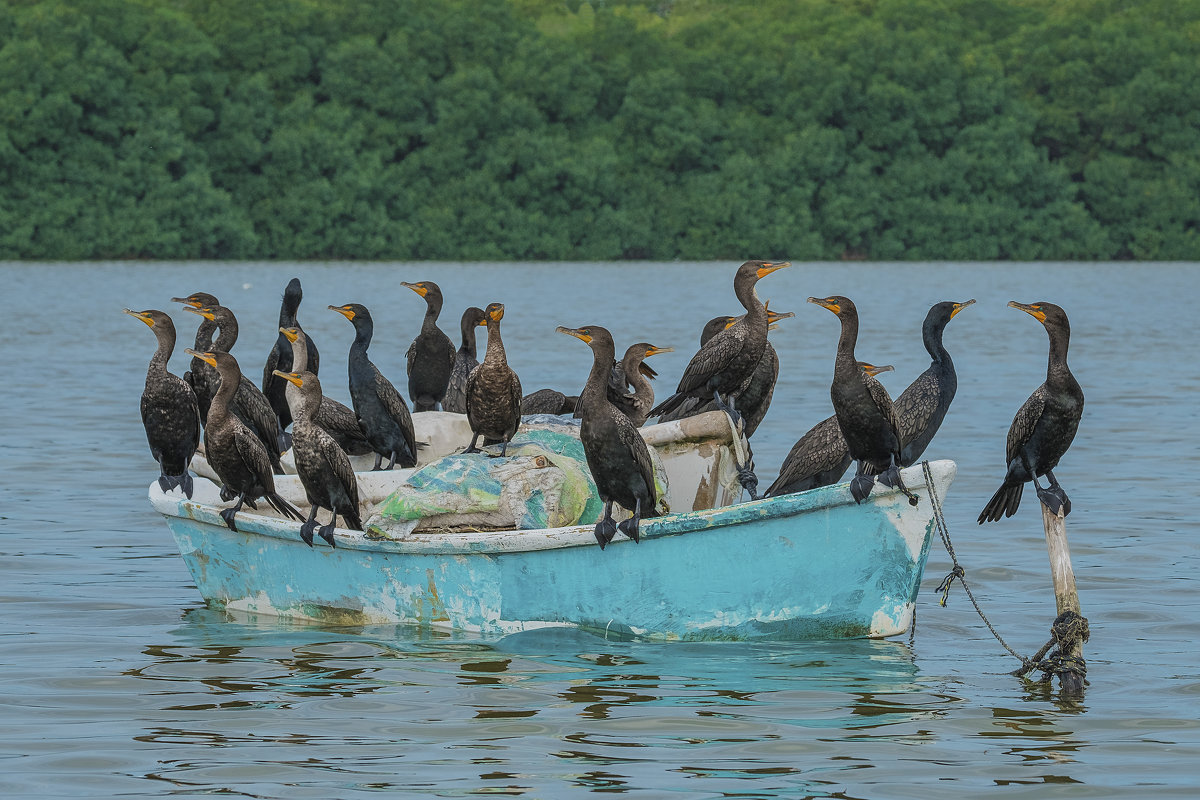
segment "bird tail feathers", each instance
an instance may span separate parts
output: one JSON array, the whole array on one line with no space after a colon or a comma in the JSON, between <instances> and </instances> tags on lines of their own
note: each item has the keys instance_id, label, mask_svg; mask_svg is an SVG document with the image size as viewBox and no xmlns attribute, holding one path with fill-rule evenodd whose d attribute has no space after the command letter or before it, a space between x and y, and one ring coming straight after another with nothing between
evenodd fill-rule
<instances>
[{"instance_id":1,"label":"bird tail feathers","mask_svg":"<svg viewBox=\"0 0 1200 800\"><path fill-rule=\"evenodd\" d=\"M996 492L986 505L978 518L978 523L982 524L987 521L999 521L1002 517L1010 517L1018 510L1023 490L1024 483L1011 483L1005 482Z\"/></svg>"}]
</instances>

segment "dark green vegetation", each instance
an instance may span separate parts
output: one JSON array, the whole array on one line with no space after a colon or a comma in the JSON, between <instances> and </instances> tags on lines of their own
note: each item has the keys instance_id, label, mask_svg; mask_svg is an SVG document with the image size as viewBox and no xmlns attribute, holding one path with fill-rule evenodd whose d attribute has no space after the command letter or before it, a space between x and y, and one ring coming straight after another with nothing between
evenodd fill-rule
<instances>
[{"instance_id":1,"label":"dark green vegetation","mask_svg":"<svg viewBox=\"0 0 1200 800\"><path fill-rule=\"evenodd\" d=\"M198 258L557 259L1200 259L1200 2L1090 0L682 0L652 3L543 0L5 0L0 12L0 259Z\"/></svg>"}]
</instances>

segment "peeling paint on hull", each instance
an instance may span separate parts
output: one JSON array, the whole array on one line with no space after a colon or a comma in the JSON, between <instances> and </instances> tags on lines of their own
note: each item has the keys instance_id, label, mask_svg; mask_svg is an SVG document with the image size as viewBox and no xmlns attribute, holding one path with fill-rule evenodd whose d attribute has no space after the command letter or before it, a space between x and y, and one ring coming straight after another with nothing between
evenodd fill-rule
<instances>
[{"instance_id":1,"label":"peeling paint on hull","mask_svg":"<svg viewBox=\"0 0 1200 800\"><path fill-rule=\"evenodd\" d=\"M900 493L877 486L868 501L855 506L845 483L799 494L643 521L640 545L621 537L601 552L587 526L547 530L413 535L403 540L373 539L355 531L336 530L337 548L305 546L298 536L299 524L268 516L238 514L238 533L224 526L205 480L191 502L150 487L151 501L165 517L202 596L215 607L346 626L401 623L501 635L546 626L575 626L616 636L668 640L786 640L892 636L908 629L935 524L920 467L904 471L904 482L922 498L914 509ZM943 497L957 469L951 461L930 463L939 497Z\"/></svg>"}]
</instances>

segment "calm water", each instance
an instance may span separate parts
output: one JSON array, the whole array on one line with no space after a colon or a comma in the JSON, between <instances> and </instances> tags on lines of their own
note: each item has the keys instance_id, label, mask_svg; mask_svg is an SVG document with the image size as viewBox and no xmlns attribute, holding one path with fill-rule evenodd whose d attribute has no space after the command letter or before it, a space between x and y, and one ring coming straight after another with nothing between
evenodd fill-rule
<instances>
[{"instance_id":1,"label":"calm water","mask_svg":"<svg viewBox=\"0 0 1200 800\"><path fill-rule=\"evenodd\" d=\"M279 295L290 276L301 276L307 296L299 318L320 346L325 375L342 375L351 327L324 306L358 300L372 307L378 329L372 357L402 385L404 352L419 326L424 303L398 281L434 279L444 288L452 332L462 307L504 301L506 348L527 389L581 384L591 364L586 346L552 332L557 325L605 324L623 346L638 339L678 349L653 361L668 392L694 349L700 326L714 314L738 312L730 287L734 264L548 265L134 264L0 266L8 301L0 322L0 797L233 796L292 800L366 795L580 797L599 792L670 798L1195 797L1200 792L1198 506L1200 372L1195 367L1200 269L1186 265L799 265L763 280L761 295L797 315L771 334L783 365L775 402L754 443L764 486L795 438L830 412L828 388L838 327L833 315L803 300L840 292L857 300L863 322L859 357L897 368L882 378L894 396L927 364L918 333L925 311L935 300L979 300L952 321L945 338L961 373L958 399L928 456L955 458L961 472L947 499L948 524L971 583L1005 638L1027 654L1043 643L1055 610L1039 513L1030 493L1016 518L981 529L973 520L1002 477L1005 433L1014 411L1044 375L1047 336L1037 323L1005 302L1055 300L1073 319L1072 366L1088 397L1080 435L1057 473L1075 503L1068 525L1083 609L1091 621L1090 688L1078 703L1003 674L1018 664L991 639L958 586L942 609L933 590L950 565L936 544L923 585L915 640L763 645L648 645L554 631L489 640L392 628L326 628L223 615L204 607L164 525L145 500L156 469L147 452L136 408L154 337L121 307L169 309L189 344L196 320L167 301L199 289L214 293L238 313L243 332L234 354L260 365L274 340ZM326 389L346 402L345 387L326 377Z\"/></svg>"}]
</instances>

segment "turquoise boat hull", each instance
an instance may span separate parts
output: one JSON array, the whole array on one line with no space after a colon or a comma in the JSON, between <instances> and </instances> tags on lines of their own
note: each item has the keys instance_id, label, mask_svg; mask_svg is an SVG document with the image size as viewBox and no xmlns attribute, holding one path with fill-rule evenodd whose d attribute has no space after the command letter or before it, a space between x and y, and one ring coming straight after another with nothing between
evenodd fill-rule
<instances>
[{"instance_id":1,"label":"turquoise boat hull","mask_svg":"<svg viewBox=\"0 0 1200 800\"><path fill-rule=\"evenodd\" d=\"M304 545L298 534L299 524L273 517L239 513L237 533L228 529L221 518L216 486L201 478L192 501L150 485L150 500L166 519L202 597L216 608L333 624L359 625L399 623L499 635L548 626L574 626L614 636L667 640L791 640L894 636L909 629L934 529L933 508L920 466L902 472L906 484L921 500L914 508L901 493L877 485L866 502L854 504L846 483L782 497L644 520L640 544L619 536L603 552L595 543L591 526L519 531L413 534L397 541L338 528L335 547ZM951 460L929 463L936 495L943 499L957 469ZM293 477L278 478L280 491L286 495Z\"/></svg>"}]
</instances>

